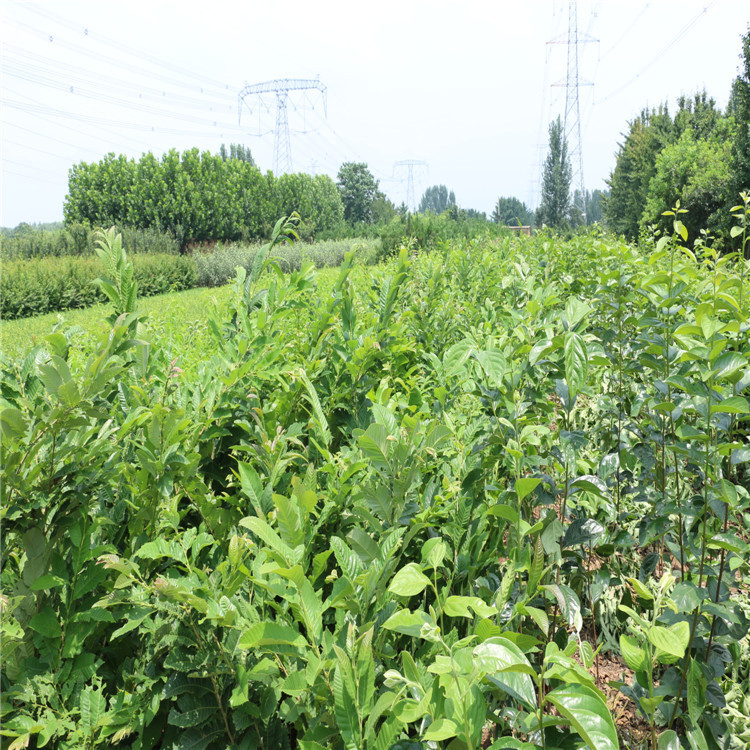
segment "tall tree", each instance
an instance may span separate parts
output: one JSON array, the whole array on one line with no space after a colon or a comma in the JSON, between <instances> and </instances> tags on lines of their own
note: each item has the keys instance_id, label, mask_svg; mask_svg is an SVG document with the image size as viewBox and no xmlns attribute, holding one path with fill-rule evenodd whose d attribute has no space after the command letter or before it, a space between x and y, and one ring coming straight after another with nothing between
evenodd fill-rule
<instances>
[{"instance_id":1,"label":"tall tree","mask_svg":"<svg viewBox=\"0 0 750 750\"><path fill-rule=\"evenodd\" d=\"M656 110L643 110L629 125L629 130L617 153L615 168L607 182L610 188L610 194L605 203L604 214L605 222L610 229L632 240L638 236L639 224L647 201L650 182L656 171L656 158L663 147L673 140L673 122L665 105Z\"/></svg>"},{"instance_id":2,"label":"tall tree","mask_svg":"<svg viewBox=\"0 0 750 750\"><path fill-rule=\"evenodd\" d=\"M750 24L742 39L742 50L740 56L741 62L738 75L733 84L728 114L734 115L737 128L732 154L733 190L734 194L733 199L736 203L738 198L737 194L743 190L750 190Z\"/></svg>"},{"instance_id":3,"label":"tall tree","mask_svg":"<svg viewBox=\"0 0 750 750\"><path fill-rule=\"evenodd\" d=\"M453 191L449 191L445 185L434 185L426 189L420 201L418 212L425 213L429 211L436 214L440 214L447 210L450 206L456 206L455 195Z\"/></svg>"},{"instance_id":4,"label":"tall tree","mask_svg":"<svg viewBox=\"0 0 750 750\"><path fill-rule=\"evenodd\" d=\"M378 187L379 183L370 172L366 163L348 162L341 165L337 177L337 183L344 209L344 220L351 224L372 223L373 219L373 204L378 195Z\"/></svg>"},{"instance_id":5,"label":"tall tree","mask_svg":"<svg viewBox=\"0 0 750 750\"><path fill-rule=\"evenodd\" d=\"M533 223L533 214L524 203L517 198L513 197L499 197L494 207L491 217L492 222L503 225L523 225L527 226Z\"/></svg>"},{"instance_id":6,"label":"tall tree","mask_svg":"<svg viewBox=\"0 0 750 750\"><path fill-rule=\"evenodd\" d=\"M571 205L570 189L572 174L561 118L559 117L551 123L549 129L549 151L545 162L542 181L542 195L536 218L538 226L544 224L553 227L562 227L568 223Z\"/></svg>"}]
</instances>

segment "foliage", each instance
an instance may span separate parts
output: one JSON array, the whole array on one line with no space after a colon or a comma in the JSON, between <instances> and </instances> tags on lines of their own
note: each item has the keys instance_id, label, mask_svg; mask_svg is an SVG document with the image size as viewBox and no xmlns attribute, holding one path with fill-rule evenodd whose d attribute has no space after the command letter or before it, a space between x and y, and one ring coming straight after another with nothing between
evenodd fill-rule
<instances>
[{"instance_id":1,"label":"foliage","mask_svg":"<svg viewBox=\"0 0 750 750\"><path fill-rule=\"evenodd\" d=\"M77 224L48 228L21 224L4 237L0 251L3 260L8 260L32 258L95 255L95 234L96 230L85 224ZM153 229L135 229L127 227L118 227L118 231L122 234L126 245L131 253L156 253L177 254L179 250L179 243L173 235Z\"/></svg>"},{"instance_id":2,"label":"foliage","mask_svg":"<svg viewBox=\"0 0 750 750\"><path fill-rule=\"evenodd\" d=\"M228 158L192 149L180 154L172 149L159 160L151 153L143 154L137 162L122 155L109 154L98 163L79 163L70 169L69 190L64 203L65 225L84 222L96 226L124 225L141 229L150 228L174 234L183 249L192 241L262 239L269 236L279 210L298 211L308 227L306 237L311 237L318 231L334 229L341 221L341 207L339 197L331 180L327 176L289 175L277 179L271 173L263 174L246 158Z\"/></svg>"},{"instance_id":3,"label":"foliage","mask_svg":"<svg viewBox=\"0 0 750 750\"><path fill-rule=\"evenodd\" d=\"M661 215L678 202L688 212L684 222L692 239L698 239L702 228L715 234L727 235L727 215L724 209L732 182L731 167L731 131L721 127L715 137L708 140L698 140L691 129L685 129L678 141L663 148L656 158L655 172L649 184L648 197L641 220L642 229L657 223L663 231L667 226L667 218L660 220Z\"/></svg>"},{"instance_id":4,"label":"foliage","mask_svg":"<svg viewBox=\"0 0 750 750\"><path fill-rule=\"evenodd\" d=\"M496 203L491 216L491 221L498 224L517 226L529 226L533 224L534 216L531 210L521 201L517 198L513 197L499 197Z\"/></svg>"},{"instance_id":5,"label":"foliage","mask_svg":"<svg viewBox=\"0 0 750 750\"><path fill-rule=\"evenodd\" d=\"M106 294L95 286L94 282L101 274L100 266L93 257L65 257L61 259L49 257L29 260L3 261L3 273L0 277L0 318L7 320L45 313L86 307L107 300ZM131 261L140 296L148 296L192 288L197 283L196 264L190 256L169 255L158 253L132 255Z\"/></svg>"},{"instance_id":6,"label":"foliage","mask_svg":"<svg viewBox=\"0 0 750 750\"><path fill-rule=\"evenodd\" d=\"M205 316L212 343L189 376L177 365L172 341L151 337L139 306L110 320L83 361L74 356L66 329L56 330L18 362L4 364L2 380L2 661L3 739L12 747L358 748L479 748L488 734L494 748L618 748L620 743L597 670L605 593L620 603L613 648L632 665L633 678L619 687L653 724L652 747L725 747L738 720L724 710L750 624L739 602L748 583L748 428L750 424L746 262L701 246L697 255L685 246L683 215L672 211L670 230L648 252L592 234L563 243L545 236L460 239L415 255L404 248L381 269L357 268L348 254L332 282L322 285L310 263L286 275L275 258L297 222L279 220L248 271L239 268L226 304ZM750 210L744 197L734 221L744 244Z\"/></svg>"},{"instance_id":7,"label":"foliage","mask_svg":"<svg viewBox=\"0 0 750 750\"><path fill-rule=\"evenodd\" d=\"M230 144L228 151L226 147L223 143L220 148L219 154L224 161L231 159L236 159L240 161L246 162L253 166L256 166L254 159L249 148L241 144Z\"/></svg>"},{"instance_id":8,"label":"foliage","mask_svg":"<svg viewBox=\"0 0 750 750\"><path fill-rule=\"evenodd\" d=\"M639 225L647 199L650 182L655 173L657 154L671 141L672 120L665 106L652 110L644 110L630 123L628 132L618 151L615 168L607 183L610 189L610 194L605 204L604 215L607 226L614 232L632 240L638 237Z\"/></svg>"},{"instance_id":9,"label":"foliage","mask_svg":"<svg viewBox=\"0 0 750 750\"><path fill-rule=\"evenodd\" d=\"M732 151L733 162L732 169L734 177L734 194L750 189L750 24L741 39L742 44L740 58L739 74L733 82L731 100L727 110L735 117L737 129Z\"/></svg>"},{"instance_id":10,"label":"foliage","mask_svg":"<svg viewBox=\"0 0 750 750\"><path fill-rule=\"evenodd\" d=\"M423 194L419 204L418 212L423 213L430 212L436 214L440 214L447 210L450 206L457 206L454 191L449 191L445 185L435 185L427 188Z\"/></svg>"},{"instance_id":11,"label":"foliage","mask_svg":"<svg viewBox=\"0 0 750 750\"><path fill-rule=\"evenodd\" d=\"M366 163L348 162L341 165L337 177L337 185L343 206L343 213L345 221L351 224L368 224L373 222L373 204L379 196L378 182L369 170Z\"/></svg>"},{"instance_id":12,"label":"foliage","mask_svg":"<svg viewBox=\"0 0 750 750\"><path fill-rule=\"evenodd\" d=\"M544 166L542 180L541 200L536 216L536 224L557 228L566 226L570 218L571 200L570 189L572 172L568 154L568 148L561 119L558 115L558 119L549 125L549 149Z\"/></svg>"}]
</instances>

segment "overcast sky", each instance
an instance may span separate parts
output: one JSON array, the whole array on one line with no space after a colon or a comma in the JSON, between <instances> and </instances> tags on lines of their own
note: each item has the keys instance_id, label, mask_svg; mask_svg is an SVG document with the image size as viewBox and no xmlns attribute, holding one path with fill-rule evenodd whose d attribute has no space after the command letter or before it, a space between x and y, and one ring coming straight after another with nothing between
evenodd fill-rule
<instances>
[{"instance_id":1,"label":"overcast sky","mask_svg":"<svg viewBox=\"0 0 750 750\"><path fill-rule=\"evenodd\" d=\"M69 167L80 161L97 161L110 151L137 158L147 150L159 155L172 148L217 151L222 143L247 144L261 169L273 169L276 95L246 96L238 122L238 95L245 85L285 79L318 79L326 94L314 88L289 94L287 107L293 170L335 175L343 161L367 161L385 193L398 204L407 199L409 168L396 162L420 161L411 168L415 201L429 185L444 184L455 193L459 206L490 212L498 196L514 196L535 207L549 122L565 109L569 3L565 0L462 0L352 0L148 1L133 0L17 2L3 1L0 28L2 47L2 226L61 220ZM578 5L580 119L585 187L604 189L626 123L644 107L667 101L674 112L677 96L705 89L724 107L739 64L740 38L750 23L750 0L579 0Z\"/></svg>"}]
</instances>

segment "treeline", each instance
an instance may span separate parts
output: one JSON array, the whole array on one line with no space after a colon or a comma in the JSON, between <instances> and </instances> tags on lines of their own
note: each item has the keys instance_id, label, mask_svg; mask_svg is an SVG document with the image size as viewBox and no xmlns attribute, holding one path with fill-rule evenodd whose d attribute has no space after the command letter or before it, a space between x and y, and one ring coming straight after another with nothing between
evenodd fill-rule
<instances>
[{"instance_id":1,"label":"treeline","mask_svg":"<svg viewBox=\"0 0 750 750\"><path fill-rule=\"evenodd\" d=\"M83 223L98 227L115 225L173 233L182 248L191 242L253 240L267 238L278 215L288 215L296 211L302 217L300 235L308 240L321 232L331 232L343 223L343 206L337 185L326 175L287 174L276 177L270 172L262 173L250 160L191 149L182 153L172 150L158 158L151 153L144 153L138 160L111 153L98 162L77 164L70 169L68 192L64 205L65 225Z\"/></svg>"},{"instance_id":2,"label":"treeline","mask_svg":"<svg viewBox=\"0 0 750 750\"><path fill-rule=\"evenodd\" d=\"M666 104L641 111L630 123L617 155L616 165L609 179L610 195L605 204L604 219L607 227L633 241L653 225L666 228L666 220L661 214L679 204L688 212L681 217L693 240L705 229L720 239L729 237L731 207L739 202L739 192L750 189L750 27L743 37L740 72L733 84L727 108L722 111L705 91L679 100L677 112L672 117Z\"/></svg>"}]
</instances>

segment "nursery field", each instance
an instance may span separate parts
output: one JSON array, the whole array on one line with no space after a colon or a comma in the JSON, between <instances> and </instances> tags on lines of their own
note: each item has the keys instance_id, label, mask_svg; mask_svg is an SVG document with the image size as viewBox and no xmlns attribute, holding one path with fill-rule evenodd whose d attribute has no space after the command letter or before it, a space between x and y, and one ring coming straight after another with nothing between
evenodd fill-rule
<instances>
[{"instance_id":1,"label":"nursery field","mask_svg":"<svg viewBox=\"0 0 750 750\"><path fill-rule=\"evenodd\" d=\"M363 268L349 254L339 269L317 272L309 263L288 274L273 263L273 242L227 287L139 301L115 235L102 242L109 304L35 339L31 351L5 348L2 378L2 746L66 748L284 748L344 750L650 748L654 750L747 748L750 743L750 402L750 348L747 262L700 245L688 250L683 224L675 217L673 233L642 249L594 234L566 242L545 236L461 241L419 254L405 248L383 266ZM738 241L747 244L748 205L737 211ZM279 222L274 237L279 244L292 226Z\"/></svg>"}]
</instances>

